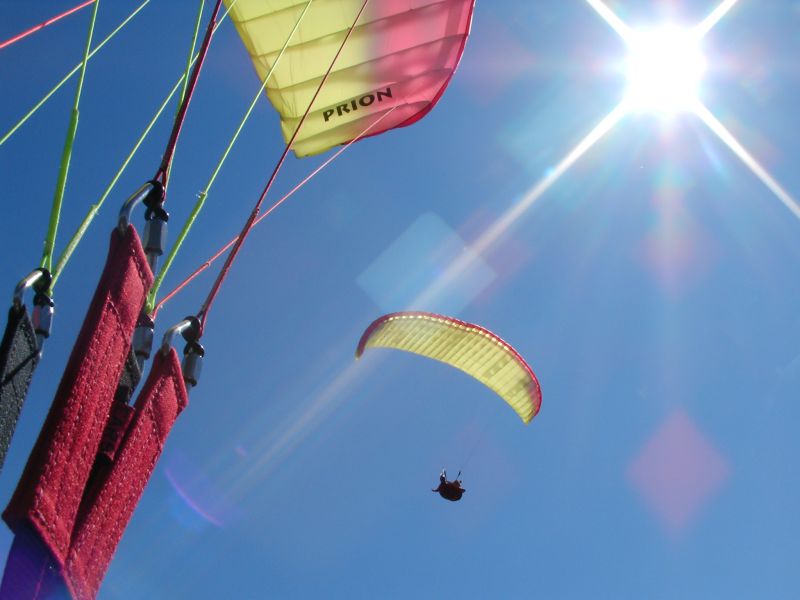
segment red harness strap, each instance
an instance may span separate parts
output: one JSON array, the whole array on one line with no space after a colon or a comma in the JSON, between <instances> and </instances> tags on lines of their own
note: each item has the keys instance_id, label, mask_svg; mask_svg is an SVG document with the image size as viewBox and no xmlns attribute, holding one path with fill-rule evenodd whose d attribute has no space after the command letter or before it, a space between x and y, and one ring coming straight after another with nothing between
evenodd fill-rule
<instances>
[{"instance_id":1,"label":"red harness strap","mask_svg":"<svg viewBox=\"0 0 800 600\"><path fill-rule=\"evenodd\" d=\"M98 474L94 490L88 490L78 520L66 563L65 579L74 597L79 600L89 600L95 597L122 535L150 477L175 420L188 403L188 396L183 380L180 362L174 349L167 355L157 352L151 372L136 402L133 416L113 462L102 474Z\"/></svg>"},{"instance_id":2,"label":"red harness strap","mask_svg":"<svg viewBox=\"0 0 800 600\"><path fill-rule=\"evenodd\" d=\"M123 234L116 228L112 234L109 253L104 270L48 415L13 497L3 516L16 535L28 527L37 535L61 568L65 564L82 496L94 462L121 374L130 349L132 335L153 279L138 236L132 226Z\"/></svg>"}]
</instances>

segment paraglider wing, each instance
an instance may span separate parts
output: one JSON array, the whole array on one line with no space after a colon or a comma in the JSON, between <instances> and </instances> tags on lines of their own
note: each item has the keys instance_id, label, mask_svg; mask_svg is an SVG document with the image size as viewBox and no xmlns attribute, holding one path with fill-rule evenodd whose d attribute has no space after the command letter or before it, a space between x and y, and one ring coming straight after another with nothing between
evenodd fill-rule
<instances>
[{"instance_id":1,"label":"paraglider wing","mask_svg":"<svg viewBox=\"0 0 800 600\"><path fill-rule=\"evenodd\" d=\"M375 347L393 348L406 351L444 362L467 373L500 395L517 413L527 425L538 412L541 405L541 390L536 376L519 354L508 344L491 332L479 326L445 316L422 312L400 312L382 316L371 324L363 334L357 348L356 358L360 358L366 348Z\"/></svg>"},{"instance_id":2,"label":"paraglider wing","mask_svg":"<svg viewBox=\"0 0 800 600\"><path fill-rule=\"evenodd\" d=\"M475 0L372 0L367 6L321 92L293 147L298 156L312 155L352 140L372 122L388 111L393 111L370 135L377 135L388 130L412 124L432 109L446 88L460 60L469 32ZM262 80L275 68L267 86L268 99L280 114L284 138L290 139L343 39L363 5L363 0L317 0L309 7L283 56L278 60L280 50L306 7L307 0L237 0L224 0L231 8L230 14Z\"/></svg>"}]
</instances>

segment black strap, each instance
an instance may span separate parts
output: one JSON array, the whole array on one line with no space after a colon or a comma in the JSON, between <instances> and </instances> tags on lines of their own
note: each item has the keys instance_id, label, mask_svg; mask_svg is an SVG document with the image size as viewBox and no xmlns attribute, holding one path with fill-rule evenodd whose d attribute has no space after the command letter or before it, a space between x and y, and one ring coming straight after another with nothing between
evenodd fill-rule
<instances>
[{"instance_id":1,"label":"black strap","mask_svg":"<svg viewBox=\"0 0 800 600\"><path fill-rule=\"evenodd\" d=\"M98 451L86 489L82 504L92 503L96 489L96 483L103 480L107 471L113 462L122 440L126 432L134 411L129 402L142 377L142 371L139 366L134 352L132 348L128 354L104 431Z\"/></svg>"},{"instance_id":2,"label":"black strap","mask_svg":"<svg viewBox=\"0 0 800 600\"><path fill-rule=\"evenodd\" d=\"M33 373L39 361L39 356L35 332L25 305L18 308L13 306L10 310L6 329L0 344L0 471L2 469L10 443L14 433L22 406L26 398Z\"/></svg>"},{"instance_id":3,"label":"black strap","mask_svg":"<svg viewBox=\"0 0 800 600\"><path fill-rule=\"evenodd\" d=\"M129 402L142 377L142 372L138 365L137 359L133 349L130 349L125 363L110 411L109 417L104 430L95 464L95 470L105 464L113 462L115 455L128 426L133 410Z\"/></svg>"},{"instance_id":4,"label":"black strap","mask_svg":"<svg viewBox=\"0 0 800 600\"><path fill-rule=\"evenodd\" d=\"M137 358L132 347L128 354L115 396L115 401L127 404L129 403L133 393L142 378L142 371L138 365Z\"/></svg>"}]
</instances>

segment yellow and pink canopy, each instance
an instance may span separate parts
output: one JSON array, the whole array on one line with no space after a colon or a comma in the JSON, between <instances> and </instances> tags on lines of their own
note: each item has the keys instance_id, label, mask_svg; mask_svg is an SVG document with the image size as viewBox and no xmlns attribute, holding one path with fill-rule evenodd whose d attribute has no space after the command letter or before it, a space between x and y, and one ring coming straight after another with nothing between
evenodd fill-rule
<instances>
[{"instance_id":1,"label":"yellow and pink canopy","mask_svg":"<svg viewBox=\"0 0 800 600\"><path fill-rule=\"evenodd\" d=\"M387 115L369 134L373 135L414 123L430 111L444 92L460 60L469 32L475 0L370 0L366 6L303 126L293 148L298 156L312 155L355 139L380 117ZM364 4L363 0L287 0L226 0L233 20L262 80L273 70L266 89L269 100L280 114L283 134L287 141L291 138L339 48ZM278 60L281 49L291 35L287 51Z\"/></svg>"},{"instance_id":2,"label":"yellow and pink canopy","mask_svg":"<svg viewBox=\"0 0 800 600\"><path fill-rule=\"evenodd\" d=\"M382 316L373 322L363 334L357 348L356 357L360 358L366 348L381 347L402 350L440 361L462 370L494 391L509 404L527 425L539 411L542 399L540 386L534 373L521 356L508 344L493 333L479 326L441 315L422 312L400 312Z\"/></svg>"}]
</instances>

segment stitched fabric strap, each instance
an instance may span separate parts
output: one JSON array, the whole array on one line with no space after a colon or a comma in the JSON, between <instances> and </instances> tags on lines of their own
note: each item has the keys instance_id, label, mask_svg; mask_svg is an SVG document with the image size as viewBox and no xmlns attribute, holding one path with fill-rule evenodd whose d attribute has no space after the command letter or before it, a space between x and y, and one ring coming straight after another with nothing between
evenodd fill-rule
<instances>
[{"instance_id":1,"label":"stitched fabric strap","mask_svg":"<svg viewBox=\"0 0 800 600\"><path fill-rule=\"evenodd\" d=\"M123 233L114 229L106 265L47 418L12 499L3 516L15 534L27 525L34 531L62 567L66 559L79 507L109 416L110 408L130 350L132 334L153 278L136 231L131 226Z\"/></svg>"},{"instance_id":2,"label":"stitched fabric strap","mask_svg":"<svg viewBox=\"0 0 800 600\"><path fill-rule=\"evenodd\" d=\"M75 600L91 600L95 597L118 544L149 479L176 418L188 403L188 396L183 381L180 363L176 351L172 350L168 355L158 352L149 376L137 400L134 413L127 431L110 468L101 476L95 493L89 495L80 515L66 564L66 580Z\"/></svg>"},{"instance_id":3,"label":"stitched fabric strap","mask_svg":"<svg viewBox=\"0 0 800 600\"><path fill-rule=\"evenodd\" d=\"M35 333L26 308L23 306L19 308L12 307L9 313L6 329L0 344L0 471L2 469L11 440L14 433L20 412L26 397L33 373L38 363L39 358Z\"/></svg>"}]
</instances>

